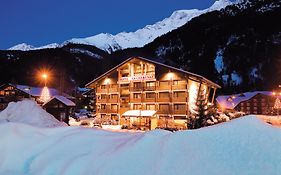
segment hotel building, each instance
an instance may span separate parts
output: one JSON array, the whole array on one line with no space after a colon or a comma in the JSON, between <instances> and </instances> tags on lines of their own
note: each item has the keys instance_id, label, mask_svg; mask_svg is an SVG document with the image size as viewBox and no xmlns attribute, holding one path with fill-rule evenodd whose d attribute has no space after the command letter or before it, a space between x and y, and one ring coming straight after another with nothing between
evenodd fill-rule
<instances>
[{"instance_id":1,"label":"hotel building","mask_svg":"<svg viewBox=\"0 0 281 175\"><path fill-rule=\"evenodd\" d=\"M213 82L199 75L195 74L141 57L131 57L97 78L86 85L86 87L95 89L96 95L96 118L100 119L102 124L117 124L124 125L129 128L134 128L147 130L157 128L167 128L186 129L186 122L191 113L194 109L196 101L198 97L198 91L203 92L209 102L213 104L216 91L220 86Z\"/></svg>"}]
</instances>

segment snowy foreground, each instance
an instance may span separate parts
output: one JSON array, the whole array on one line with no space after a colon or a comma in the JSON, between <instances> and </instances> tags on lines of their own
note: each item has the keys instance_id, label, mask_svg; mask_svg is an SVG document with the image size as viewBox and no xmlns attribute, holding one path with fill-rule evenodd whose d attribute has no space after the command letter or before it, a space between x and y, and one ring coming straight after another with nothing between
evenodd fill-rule
<instances>
[{"instance_id":1,"label":"snowy foreground","mask_svg":"<svg viewBox=\"0 0 281 175\"><path fill-rule=\"evenodd\" d=\"M9 175L112 175L176 175L187 174L196 175L218 175L225 174L232 175L240 174L251 175L280 174L281 170L281 130L277 128L272 127L253 116L248 116L214 126L191 131L184 131L172 133L167 131L160 130L156 130L144 133L123 133L77 127L40 128L25 124L8 122L0 124L0 136L1 140L0 149L0 174Z\"/></svg>"}]
</instances>

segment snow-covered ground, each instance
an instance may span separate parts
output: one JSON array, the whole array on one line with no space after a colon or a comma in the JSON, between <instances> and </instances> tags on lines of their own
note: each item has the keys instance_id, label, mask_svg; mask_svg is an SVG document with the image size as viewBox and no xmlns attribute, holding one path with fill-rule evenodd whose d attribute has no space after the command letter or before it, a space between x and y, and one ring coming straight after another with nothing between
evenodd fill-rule
<instances>
[{"instance_id":1,"label":"snow-covered ground","mask_svg":"<svg viewBox=\"0 0 281 175\"><path fill-rule=\"evenodd\" d=\"M48 175L52 174L69 175L90 175L94 174L103 175L123 175L127 174L142 175L185 175L189 174L196 175L219 175L217 174L240 175L263 175L267 174L274 175L279 175L281 171L281 130L273 127L267 124L253 116L247 116L217 125L196 130L187 131L171 132L160 130L155 130L143 133L123 133L77 127L41 128L31 126L19 123L12 123L12 122L0 124L0 136L1 140L0 149L0 174L11 175Z\"/></svg>"},{"instance_id":2,"label":"snow-covered ground","mask_svg":"<svg viewBox=\"0 0 281 175\"><path fill-rule=\"evenodd\" d=\"M17 102L13 102L9 103L7 108L1 112L0 113L0 123L13 122L23 123L39 127L51 127L66 126L66 124L62 122L60 122L50 114L48 113L39 106L35 101L26 99L25 100Z\"/></svg>"}]
</instances>

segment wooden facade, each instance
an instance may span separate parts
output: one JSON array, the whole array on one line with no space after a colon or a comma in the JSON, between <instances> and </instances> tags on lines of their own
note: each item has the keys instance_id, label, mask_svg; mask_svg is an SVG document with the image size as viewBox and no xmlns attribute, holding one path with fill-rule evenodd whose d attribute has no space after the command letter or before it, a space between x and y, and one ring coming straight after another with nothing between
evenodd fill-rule
<instances>
[{"instance_id":1,"label":"wooden facade","mask_svg":"<svg viewBox=\"0 0 281 175\"><path fill-rule=\"evenodd\" d=\"M191 110L197 99L197 93L199 89L204 90L207 98L213 104L215 90L221 87L201 76L172 67L143 58L139 57L132 57L122 63L99 77L86 85L89 88L95 89L96 95L96 116L100 118L102 122L115 124L128 125L134 121L130 118L122 117L123 113L129 110L153 110L157 111L156 117L158 118L158 127L178 127L184 129L186 126L186 120L189 115Z\"/></svg>"},{"instance_id":2,"label":"wooden facade","mask_svg":"<svg viewBox=\"0 0 281 175\"><path fill-rule=\"evenodd\" d=\"M74 113L75 107L75 103L74 103L70 100L62 96L55 96L47 102L43 104L43 108L49 113L53 115L56 119L62 122L69 124L69 119L70 115Z\"/></svg>"}]
</instances>

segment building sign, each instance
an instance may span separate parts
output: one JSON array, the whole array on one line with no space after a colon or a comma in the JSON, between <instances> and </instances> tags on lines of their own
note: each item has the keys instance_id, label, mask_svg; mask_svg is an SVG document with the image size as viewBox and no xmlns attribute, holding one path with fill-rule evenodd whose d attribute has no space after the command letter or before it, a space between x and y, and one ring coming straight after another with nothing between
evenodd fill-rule
<instances>
[{"instance_id":1,"label":"building sign","mask_svg":"<svg viewBox=\"0 0 281 175\"><path fill-rule=\"evenodd\" d=\"M122 77L121 76L120 81L124 82L122 81L142 81L155 80L155 76L153 75L134 75L136 76L128 77Z\"/></svg>"}]
</instances>

